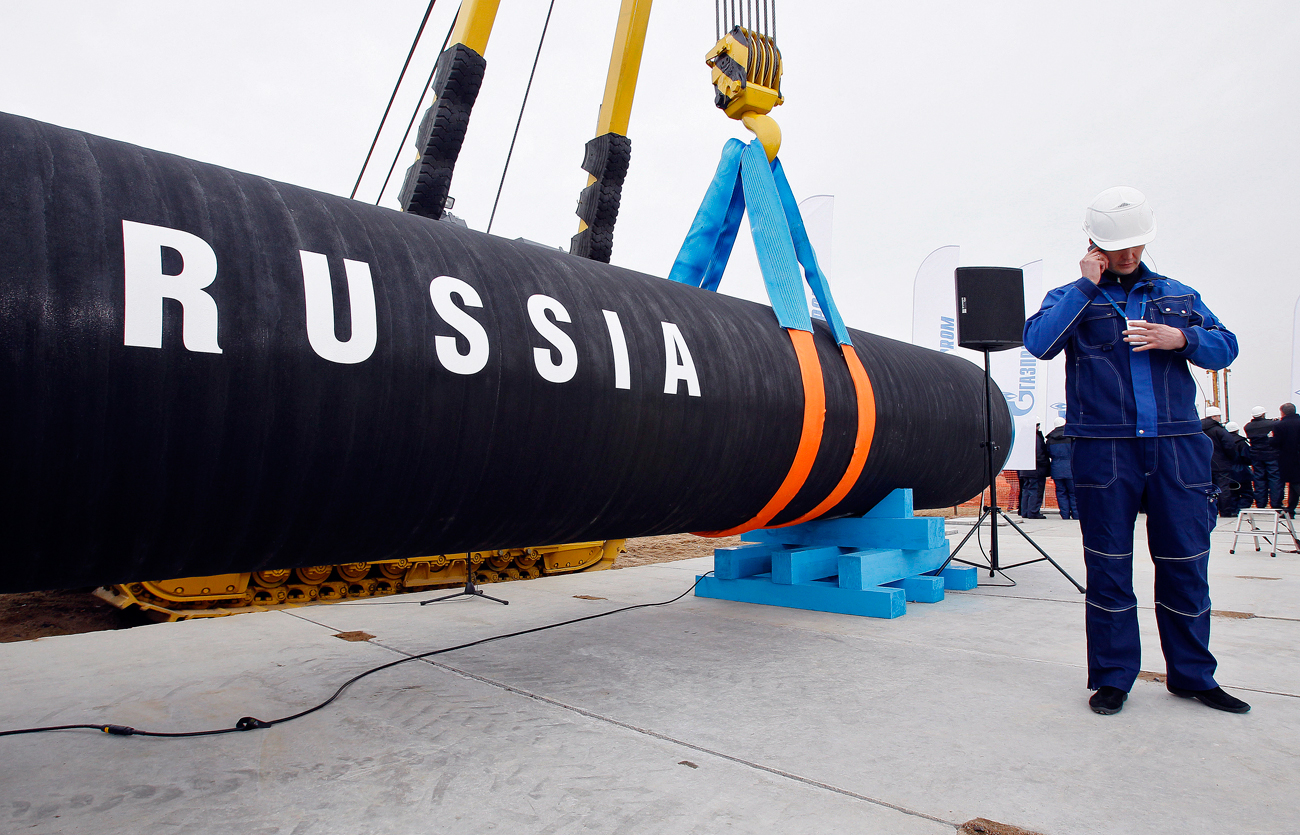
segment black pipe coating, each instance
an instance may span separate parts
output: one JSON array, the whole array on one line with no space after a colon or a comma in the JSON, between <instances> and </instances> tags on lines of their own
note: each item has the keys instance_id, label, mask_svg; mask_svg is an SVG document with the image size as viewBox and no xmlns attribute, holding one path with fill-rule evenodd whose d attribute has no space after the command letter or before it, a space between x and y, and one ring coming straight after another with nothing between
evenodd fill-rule
<instances>
[{"instance_id":1,"label":"black pipe coating","mask_svg":"<svg viewBox=\"0 0 1300 835\"><path fill-rule=\"evenodd\" d=\"M726 528L749 520L776 491L791 465L803 420L803 387L791 341L769 308L592 261L14 116L0 113L0 593ZM895 487L912 487L917 507L949 506L977 494L983 483L983 371L964 360L855 330L852 337L874 387L877 422L869 459L853 489L827 517L863 513ZM851 456L857 420L854 389L838 347L820 322L815 340L826 381L826 432L811 476L778 523L815 507L837 483ZM995 437L1004 458L1012 432L1008 410L995 399Z\"/></svg>"}]
</instances>

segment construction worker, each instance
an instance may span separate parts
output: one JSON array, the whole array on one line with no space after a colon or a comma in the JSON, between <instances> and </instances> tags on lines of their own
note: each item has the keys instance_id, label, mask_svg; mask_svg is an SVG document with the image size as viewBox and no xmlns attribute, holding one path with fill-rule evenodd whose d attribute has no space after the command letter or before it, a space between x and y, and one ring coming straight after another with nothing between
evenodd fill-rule
<instances>
[{"instance_id":1,"label":"construction worker","mask_svg":"<svg viewBox=\"0 0 1300 835\"><path fill-rule=\"evenodd\" d=\"M1235 500L1232 487L1231 471L1236 450L1236 446L1221 422L1222 411L1216 406L1210 406L1205 409L1205 416L1201 422L1201 429L1212 442L1211 465L1211 474L1215 485L1219 492L1217 502L1219 515L1223 517L1231 517L1236 515Z\"/></svg>"},{"instance_id":2,"label":"construction worker","mask_svg":"<svg viewBox=\"0 0 1300 835\"><path fill-rule=\"evenodd\" d=\"M1280 405L1280 417L1273 431L1275 441L1279 454L1280 479L1286 484L1286 505L1283 511L1288 517L1294 519L1297 506L1297 489L1300 485L1300 418L1294 404L1289 402Z\"/></svg>"},{"instance_id":3,"label":"construction worker","mask_svg":"<svg viewBox=\"0 0 1300 835\"><path fill-rule=\"evenodd\" d=\"M1254 487L1254 503L1259 509L1270 507L1277 509L1282 508L1282 482L1280 477L1278 449L1272 434L1278 420L1267 419L1265 407L1257 405L1252 410L1252 419L1243 427L1249 443Z\"/></svg>"},{"instance_id":4,"label":"construction worker","mask_svg":"<svg viewBox=\"0 0 1300 835\"><path fill-rule=\"evenodd\" d=\"M1045 446L1045 440L1041 430L1041 424L1035 424L1035 469L1017 471L1017 479L1020 487L1019 514L1024 519L1045 519L1046 517L1041 511L1046 479L1049 471L1049 460Z\"/></svg>"},{"instance_id":5,"label":"construction worker","mask_svg":"<svg viewBox=\"0 0 1300 835\"><path fill-rule=\"evenodd\" d=\"M1055 488L1057 503L1061 519L1068 520L1077 518L1076 502L1074 497L1073 474L1071 465L1072 439L1065 435L1065 419L1057 416L1054 420L1052 431L1045 438L1048 456L1050 460L1050 472Z\"/></svg>"},{"instance_id":6,"label":"construction worker","mask_svg":"<svg viewBox=\"0 0 1300 835\"><path fill-rule=\"evenodd\" d=\"M1132 580L1135 523L1141 501L1146 496L1148 547L1154 562L1156 614L1170 692L1224 711L1245 713L1250 705L1224 692L1213 679L1217 663L1208 646L1210 627L1208 560L1216 494L1210 471L1211 443L1200 427L1195 406L1198 391L1186 364L1217 370L1230 364L1238 353L1237 338L1218 321L1193 288L1155 273L1140 261L1145 247L1157 234L1151 206L1139 190L1121 186L1101 192L1084 213L1090 247L1080 263L1081 278L1049 292L1024 329L1025 348L1043 360L1066 351L1067 434L1074 438L1072 465L1087 571L1086 613L1090 706L1097 714L1119 713L1139 673L1141 657L1137 609Z\"/></svg>"},{"instance_id":7,"label":"construction worker","mask_svg":"<svg viewBox=\"0 0 1300 835\"><path fill-rule=\"evenodd\" d=\"M1230 515L1235 517L1241 510L1250 508L1253 503L1253 495L1250 450L1248 441L1241 431L1241 427L1236 422L1230 421L1223 425L1228 434L1228 442L1225 446L1226 457L1232 461L1229 473L1229 484L1232 499Z\"/></svg>"}]
</instances>

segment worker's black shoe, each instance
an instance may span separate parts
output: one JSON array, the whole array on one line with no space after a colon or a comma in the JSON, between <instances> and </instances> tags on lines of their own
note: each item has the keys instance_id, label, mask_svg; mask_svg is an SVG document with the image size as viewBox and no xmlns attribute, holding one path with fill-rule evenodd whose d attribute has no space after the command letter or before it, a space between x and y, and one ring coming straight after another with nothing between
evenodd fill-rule
<instances>
[{"instance_id":1,"label":"worker's black shoe","mask_svg":"<svg viewBox=\"0 0 1300 835\"><path fill-rule=\"evenodd\" d=\"M1219 687L1207 690L1188 690L1175 687L1167 683L1167 690L1174 695L1184 698L1194 698L1206 705L1215 709L1233 713L1245 714L1251 710L1250 705L1232 696Z\"/></svg>"},{"instance_id":2,"label":"worker's black shoe","mask_svg":"<svg viewBox=\"0 0 1300 835\"><path fill-rule=\"evenodd\" d=\"M1089 706L1094 712L1104 715L1111 715L1120 712L1127 697L1128 693L1118 688L1107 686L1101 686L1089 700Z\"/></svg>"}]
</instances>

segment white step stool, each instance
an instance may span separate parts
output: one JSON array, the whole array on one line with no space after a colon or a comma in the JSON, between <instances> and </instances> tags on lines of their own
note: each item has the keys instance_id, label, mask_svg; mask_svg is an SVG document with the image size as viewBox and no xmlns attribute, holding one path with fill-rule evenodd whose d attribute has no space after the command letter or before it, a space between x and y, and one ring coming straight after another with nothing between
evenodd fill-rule
<instances>
[{"instance_id":1,"label":"white step stool","mask_svg":"<svg viewBox=\"0 0 1300 835\"><path fill-rule=\"evenodd\" d=\"M1261 550L1258 540L1262 538L1270 544L1270 556L1275 558L1277 550L1277 541L1279 533L1289 534L1298 549L1294 551L1282 550L1288 553L1300 553L1300 544L1291 520L1274 509L1246 509L1239 512L1232 548L1229 553L1234 553L1239 536L1247 536L1253 538L1257 552Z\"/></svg>"}]
</instances>

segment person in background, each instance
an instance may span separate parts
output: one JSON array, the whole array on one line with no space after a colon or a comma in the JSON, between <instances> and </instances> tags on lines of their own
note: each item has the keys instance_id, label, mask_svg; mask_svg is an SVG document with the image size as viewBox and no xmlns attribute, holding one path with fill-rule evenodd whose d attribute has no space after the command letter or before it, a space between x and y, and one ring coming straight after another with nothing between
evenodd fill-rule
<instances>
[{"instance_id":1,"label":"person in background","mask_svg":"<svg viewBox=\"0 0 1300 835\"><path fill-rule=\"evenodd\" d=\"M1193 287L1152 272L1140 258L1157 231L1151 206L1139 190L1121 185L1100 193L1084 213L1090 247L1080 262L1080 278L1047 293L1039 310L1025 322L1024 346L1035 357L1047 360L1065 351L1067 432L1074 440L1072 464L1087 576L1085 619L1087 637L1089 708L1103 716L1120 712L1142 666L1137 597L1133 589L1134 528L1143 496L1147 501L1147 542L1155 573L1155 614L1167 672L1166 687L1173 696L1195 699L1214 709L1245 714L1251 706L1224 691L1215 681L1216 660L1210 649L1209 553L1214 511L1210 464L1212 441L1201 431L1196 410L1197 387L1187 364L1209 369L1225 369L1238 355L1237 337L1218 320ZM1232 292L1231 277L1222 277L1223 292Z\"/></svg>"},{"instance_id":2,"label":"person in background","mask_svg":"<svg viewBox=\"0 0 1300 835\"><path fill-rule=\"evenodd\" d=\"M1229 474L1232 497L1231 508L1234 516L1241 510L1250 508L1254 502L1252 484L1250 448L1246 438L1242 435L1240 426L1235 421L1230 421L1223 426L1228 433L1230 449L1224 451L1231 462Z\"/></svg>"},{"instance_id":3,"label":"person in background","mask_svg":"<svg viewBox=\"0 0 1300 835\"><path fill-rule=\"evenodd\" d=\"M1045 515L1041 512L1041 508L1046 478L1050 469L1050 462L1047 455L1044 438L1041 432L1041 424L1035 424L1035 469L1017 471L1018 480L1020 485L1019 515L1025 519L1046 519Z\"/></svg>"},{"instance_id":4,"label":"person in background","mask_svg":"<svg viewBox=\"0 0 1300 835\"><path fill-rule=\"evenodd\" d=\"M1047 453L1050 460L1050 474L1054 483L1058 507L1062 519L1078 519L1074 494L1073 472L1071 466L1072 439L1066 436L1064 428L1066 421L1063 417L1056 417L1053 423L1053 429L1045 438Z\"/></svg>"},{"instance_id":5,"label":"person in background","mask_svg":"<svg viewBox=\"0 0 1300 835\"><path fill-rule=\"evenodd\" d=\"M1271 507L1278 510L1282 507L1283 490L1278 461L1278 450L1272 434L1278 420L1267 418L1265 407L1256 405L1252 410L1252 418L1244 428L1250 447L1255 506L1261 509Z\"/></svg>"},{"instance_id":6,"label":"person in background","mask_svg":"<svg viewBox=\"0 0 1300 835\"><path fill-rule=\"evenodd\" d=\"M1232 460L1236 447L1220 420L1222 413L1218 407L1210 406L1205 409L1205 416L1201 422L1201 429L1212 442L1211 472L1213 481L1219 491L1217 503L1219 517L1231 517L1236 515L1231 476Z\"/></svg>"},{"instance_id":7,"label":"person in background","mask_svg":"<svg viewBox=\"0 0 1300 835\"><path fill-rule=\"evenodd\" d=\"M1300 484L1300 415L1297 415L1295 404L1287 402L1280 407L1281 416L1273 430L1273 434L1279 457L1278 461L1280 478L1286 485L1286 505L1284 511L1289 518L1294 518L1297 505L1297 488Z\"/></svg>"}]
</instances>

